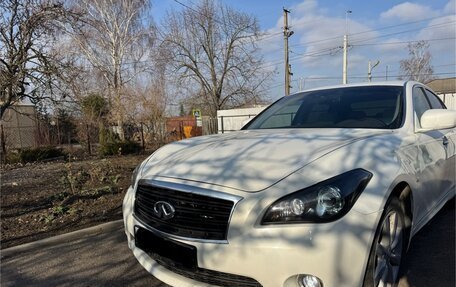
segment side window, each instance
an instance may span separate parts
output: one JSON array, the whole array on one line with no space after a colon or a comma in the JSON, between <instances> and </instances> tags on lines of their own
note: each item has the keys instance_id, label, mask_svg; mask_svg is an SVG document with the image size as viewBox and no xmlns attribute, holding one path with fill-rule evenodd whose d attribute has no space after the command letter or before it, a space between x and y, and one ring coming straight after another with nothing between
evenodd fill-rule
<instances>
[{"instance_id":1,"label":"side window","mask_svg":"<svg viewBox=\"0 0 456 287\"><path fill-rule=\"evenodd\" d=\"M270 117L263 122L260 127L263 128L277 128L290 126L301 104L301 102L297 102L292 105L287 106L283 107Z\"/></svg>"},{"instance_id":2,"label":"side window","mask_svg":"<svg viewBox=\"0 0 456 287\"><path fill-rule=\"evenodd\" d=\"M424 93L423 89L418 87L414 87L413 90L413 105L415 114L417 118L417 121L420 127L420 120L423 113L427 110L431 109L431 107Z\"/></svg>"},{"instance_id":3,"label":"side window","mask_svg":"<svg viewBox=\"0 0 456 287\"><path fill-rule=\"evenodd\" d=\"M442 101L433 93L428 90L426 90L426 94L429 101L432 109L446 109L446 108Z\"/></svg>"}]
</instances>

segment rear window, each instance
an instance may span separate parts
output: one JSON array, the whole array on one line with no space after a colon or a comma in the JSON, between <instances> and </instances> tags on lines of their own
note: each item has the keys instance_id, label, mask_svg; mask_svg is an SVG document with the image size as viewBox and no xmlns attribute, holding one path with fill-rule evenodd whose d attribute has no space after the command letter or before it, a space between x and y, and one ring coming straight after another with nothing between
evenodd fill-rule
<instances>
[{"instance_id":1,"label":"rear window","mask_svg":"<svg viewBox=\"0 0 456 287\"><path fill-rule=\"evenodd\" d=\"M402 125L403 109L403 87L399 86L366 86L364 87L346 87L339 88L306 92L299 94L283 98L275 103L249 123L244 129L296 128L359 128L392 129L398 128Z\"/></svg>"}]
</instances>

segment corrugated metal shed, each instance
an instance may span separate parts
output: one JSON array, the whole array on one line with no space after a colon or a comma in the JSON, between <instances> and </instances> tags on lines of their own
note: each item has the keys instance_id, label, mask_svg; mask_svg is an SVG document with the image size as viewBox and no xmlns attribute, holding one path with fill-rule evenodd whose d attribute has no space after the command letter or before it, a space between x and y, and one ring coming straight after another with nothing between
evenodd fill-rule
<instances>
[{"instance_id":1,"label":"corrugated metal shed","mask_svg":"<svg viewBox=\"0 0 456 287\"><path fill-rule=\"evenodd\" d=\"M435 92L439 94L449 94L456 93L456 76L452 78L440 79L436 79L431 81L426 85L429 87Z\"/></svg>"},{"instance_id":2,"label":"corrugated metal shed","mask_svg":"<svg viewBox=\"0 0 456 287\"><path fill-rule=\"evenodd\" d=\"M35 139L37 131L36 111L34 105L21 104L17 104L11 108L6 111L1 122L4 133L5 138L5 142L8 148L29 148L35 146Z\"/></svg>"},{"instance_id":3,"label":"corrugated metal shed","mask_svg":"<svg viewBox=\"0 0 456 287\"><path fill-rule=\"evenodd\" d=\"M444 102L448 109L451 109L456 110L456 78L454 77L452 78L440 79L436 79L428 83L427 86L437 93L437 94L442 100Z\"/></svg>"}]
</instances>

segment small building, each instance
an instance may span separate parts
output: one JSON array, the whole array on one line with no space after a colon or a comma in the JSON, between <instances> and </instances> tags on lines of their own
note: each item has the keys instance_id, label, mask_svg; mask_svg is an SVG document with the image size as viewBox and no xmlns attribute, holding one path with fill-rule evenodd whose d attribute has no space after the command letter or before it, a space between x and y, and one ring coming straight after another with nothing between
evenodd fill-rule
<instances>
[{"instance_id":1,"label":"small building","mask_svg":"<svg viewBox=\"0 0 456 287\"><path fill-rule=\"evenodd\" d=\"M249 120L257 115L263 111L267 106L258 106L260 107L244 108L225 110L217 110L217 119L218 133L226 133L236 131L241 129Z\"/></svg>"},{"instance_id":2,"label":"small building","mask_svg":"<svg viewBox=\"0 0 456 287\"><path fill-rule=\"evenodd\" d=\"M34 105L26 104L18 104L6 110L2 120L1 121L1 125L5 147L11 149L17 149L30 148L36 146L36 137L38 128L37 123L37 115Z\"/></svg>"},{"instance_id":3,"label":"small building","mask_svg":"<svg viewBox=\"0 0 456 287\"><path fill-rule=\"evenodd\" d=\"M452 77L454 78L439 79L435 79L426 84L429 87L440 97L447 107L449 109L451 109L456 110L456 77Z\"/></svg>"}]
</instances>

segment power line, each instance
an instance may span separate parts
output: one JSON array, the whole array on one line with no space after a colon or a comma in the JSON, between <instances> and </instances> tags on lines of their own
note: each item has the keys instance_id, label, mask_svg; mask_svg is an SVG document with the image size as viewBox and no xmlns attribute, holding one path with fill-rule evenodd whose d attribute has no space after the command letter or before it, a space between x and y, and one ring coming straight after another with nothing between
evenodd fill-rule
<instances>
[{"instance_id":1,"label":"power line","mask_svg":"<svg viewBox=\"0 0 456 287\"><path fill-rule=\"evenodd\" d=\"M337 53L341 51L341 47L333 47L329 48L323 49L307 53L301 53L294 51L290 52L299 56L291 57L290 56L290 60L294 60L303 57L314 57L329 56L333 56L337 54ZM441 41L455 39L455 38L450 37L448 38L426 39L410 41L393 42L387 43L373 43L361 44L349 45L354 47L361 46L370 46L379 45L377 46L393 44L406 43L412 43L422 41ZM268 64L260 66L259 68L266 68L279 65L283 63L283 60L277 59Z\"/></svg>"},{"instance_id":2,"label":"power line","mask_svg":"<svg viewBox=\"0 0 456 287\"><path fill-rule=\"evenodd\" d=\"M378 31L385 30L401 26L403 26L424 22L430 21L439 18L443 17L441 16L435 16L437 17L433 17L421 20L414 21L398 24L387 26L386 26L372 30L367 30L351 34L349 34L350 36L362 34L369 33L373 31Z\"/></svg>"},{"instance_id":3,"label":"power line","mask_svg":"<svg viewBox=\"0 0 456 287\"><path fill-rule=\"evenodd\" d=\"M381 27L376 29L361 31L362 32L352 33L348 35L351 36L363 34L372 32L385 30L401 26L404 26L418 23L423 22L425 22L436 19L442 17L440 16L436 16L438 17L434 17L421 20L408 22L400 24ZM319 40L312 41L299 44L291 45L289 47L307 46L307 45L322 42L328 41L336 39L340 39L344 35L339 35L337 36L331 37Z\"/></svg>"},{"instance_id":4,"label":"power line","mask_svg":"<svg viewBox=\"0 0 456 287\"><path fill-rule=\"evenodd\" d=\"M294 60L303 57L312 57L331 56L335 55L341 51L341 47L330 47L332 48L327 48L306 53L302 53L291 50L289 52L298 56L290 57L290 60ZM402 44L413 43L421 41L442 41L456 39L456 38L452 37L447 38L423 39L408 41L389 42L383 43L376 43L356 44L351 46L355 47L362 46L372 46L393 45ZM267 68L272 66L276 66L284 63L283 59L277 59L273 60L269 63L259 66L259 68ZM147 60L139 60L131 62L125 62L121 65L131 65L147 63L152 63L158 59L149 59ZM109 66L113 65L109 63L103 66L111 65ZM282 34L282 32L278 32L278 34ZM166 58L161 60L167 60ZM93 66L92 64L88 66Z\"/></svg>"},{"instance_id":5,"label":"power line","mask_svg":"<svg viewBox=\"0 0 456 287\"><path fill-rule=\"evenodd\" d=\"M354 43L362 42L379 38L381 38L394 35L401 34L414 31L428 29L434 28L438 28L455 23L456 21L452 21L454 22L442 23L422 28L414 29L392 33L380 35L375 37L368 38L362 39L354 40L350 43L356 42ZM343 36L336 36L338 37L333 37L315 41L309 42L304 43L296 45L290 45L290 47L307 46L308 46L308 44L314 43L331 40L336 39L341 39L339 38ZM369 31L365 31L363 32L355 33L349 35L355 35L359 34L366 33ZM401 24L397 25L389 26L387 27L400 26L401 26ZM413 21L415 22L410 22L412 23L421 22L423 21ZM270 52L278 51L278 49L274 50ZM370 32L374 31L378 31L376 30L373 30ZM336 48L337 47L333 47L332 49ZM436 19L434 18L429 18L432 19Z\"/></svg>"},{"instance_id":6,"label":"power line","mask_svg":"<svg viewBox=\"0 0 456 287\"><path fill-rule=\"evenodd\" d=\"M402 34L415 31L422 30L430 29L435 28L439 28L456 23L456 21L452 21L450 22L438 24L433 25L422 28L412 29L398 32L380 35L378 36L369 38L354 40L350 43L355 43L362 42L375 39L386 37L394 35Z\"/></svg>"},{"instance_id":7,"label":"power line","mask_svg":"<svg viewBox=\"0 0 456 287\"><path fill-rule=\"evenodd\" d=\"M456 73L444 72L440 72L442 73L423 74L401 75L402 74L393 75L389 76L395 78L409 76L430 76L435 75L433 76L444 75L455 75L456 77ZM306 82L307 81L312 81L331 80L340 80L340 76L322 76L320 77L305 77ZM260 93L263 92L269 91L276 88L284 86L283 82L282 84L277 84L261 90ZM348 76L349 79L366 79L366 76ZM385 77L383 76L374 76L371 78L376 79L381 79Z\"/></svg>"},{"instance_id":8,"label":"power line","mask_svg":"<svg viewBox=\"0 0 456 287\"><path fill-rule=\"evenodd\" d=\"M285 83L281 83L283 84L277 84L261 90L258 92L260 93L271 90L275 88L281 87L285 86Z\"/></svg>"},{"instance_id":9,"label":"power line","mask_svg":"<svg viewBox=\"0 0 456 287\"><path fill-rule=\"evenodd\" d=\"M257 38L252 40L255 41L262 41L273 37L277 35L282 34L282 32L275 32L271 34L267 33L265 33L259 36L254 35L250 35L250 36L255 37L265 37L263 38ZM173 1L186 8L204 17L206 17L209 15L206 15L197 10L190 6L181 2L182 1L177 0L173 0ZM212 18L213 21L223 26L224 25L226 24L215 18Z\"/></svg>"},{"instance_id":10,"label":"power line","mask_svg":"<svg viewBox=\"0 0 456 287\"><path fill-rule=\"evenodd\" d=\"M260 35L259 37L264 37L262 38L256 39L254 40L258 42L261 41L266 40L274 37L278 35L282 35L283 32L277 32L270 34L268 33Z\"/></svg>"},{"instance_id":11,"label":"power line","mask_svg":"<svg viewBox=\"0 0 456 287\"><path fill-rule=\"evenodd\" d=\"M443 23L437 24L422 28L414 29L392 33L385 34L374 37L362 39L354 40L352 40L350 45L353 46L362 46L360 45L353 45L353 43L357 43L376 39L390 36L420 30L436 28L440 28L443 26L445 26L456 23L456 21L451 21L453 22ZM301 45L296 45L293 47L300 46L305 46L308 44L313 42L308 42ZM326 39L326 40L340 38L342 36L337 36L339 37L335 37ZM356 33L355 34L351 34L351 35L355 35ZM324 41L326 41L325 40L321 40ZM313 41L316 42L318 41Z\"/></svg>"},{"instance_id":12,"label":"power line","mask_svg":"<svg viewBox=\"0 0 456 287\"><path fill-rule=\"evenodd\" d=\"M374 46L393 45L404 44L420 42L421 41L428 41L426 42L437 41L452 40L456 39L455 37L449 37L447 38L426 39L421 40L405 41L392 42L380 43L375 43L357 44L351 46Z\"/></svg>"},{"instance_id":13,"label":"power line","mask_svg":"<svg viewBox=\"0 0 456 287\"><path fill-rule=\"evenodd\" d=\"M435 65L432 66L432 68L450 67L452 67L450 66L456 67L456 63L452 63L454 64ZM378 70L375 72L372 73L378 75L383 75L384 73L384 71ZM358 76L362 77L366 74L364 73L360 73L358 74L352 74L352 76ZM399 72L401 71L397 69L395 70L390 70L387 72ZM385 76L380 76L383 77Z\"/></svg>"},{"instance_id":14,"label":"power line","mask_svg":"<svg viewBox=\"0 0 456 287\"><path fill-rule=\"evenodd\" d=\"M317 57L327 55L334 55L342 49L341 47L332 47L334 48L329 48L315 51L308 53L301 53L293 51L291 51L291 53L305 57Z\"/></svg>"},{"instance_id":15,"label":"power line","mask_svg":"<svg viewBox=\"0 0 456 287\"><path fill-rule=\"evenodd\" d=\"M456 75L456 73L454 72L442 72L438 73L423 73L407 75L399 74L395 75L391 75L391 77L395 77L416 76L423 76L442 75ZM303 77L307 80L332 80L332 79L336 80L340 80L340 76L323 76L319 77ZM348 76L348 78L357 79L366 79L366 76ZM371 78L384 78L384 76L374 76Z\"/></svg>"},{"instance_id":16,"label":"power line","mask_svg":"<svg viewBox=\"0 0 456 287\"><path fill-rule=\"evenodd\" d=\"M296 55L298 56L290 57L289 60L295 60L304 57L316 57L323 56L326 54L316 54L322 52L332 50L333 48L329 49L327 49L310 53L308 54L299 54L295 52L291 51L290 52L294 54L298 54ZM273 60L272 63L270 63L263 65L262 65L257 68L262 68L262 69L270 67L279 65L284 63L284 60L280 60L276 59L278 60ZM335 55L337 53L331 52L326 55ZM342 48L337 48L340 49Z\"/></svg>"}]
</instances>

